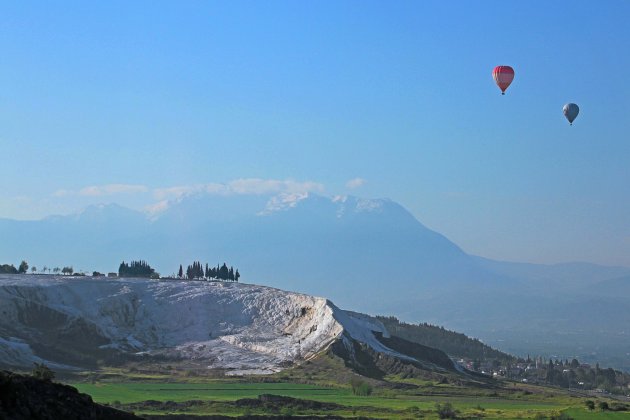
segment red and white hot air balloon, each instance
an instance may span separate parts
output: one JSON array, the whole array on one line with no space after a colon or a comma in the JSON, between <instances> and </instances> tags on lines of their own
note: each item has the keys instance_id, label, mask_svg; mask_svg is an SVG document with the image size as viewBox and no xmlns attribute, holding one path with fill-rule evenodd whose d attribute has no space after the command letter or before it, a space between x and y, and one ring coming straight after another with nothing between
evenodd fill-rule
<instances>
[{"instance_id":1,"label":"red and white hot air balloon","mask_svg":"<svg viewBox=\"0 0 630 420\"><path fill-rule=\"evenodd\" d=\"M494 68L492 74L495 81L497 85L501 90L503 96L506 90L512 82L514 78L514 72L513 68L509 66L505 66L501 65Z\"/></svg>"}]
</instances>

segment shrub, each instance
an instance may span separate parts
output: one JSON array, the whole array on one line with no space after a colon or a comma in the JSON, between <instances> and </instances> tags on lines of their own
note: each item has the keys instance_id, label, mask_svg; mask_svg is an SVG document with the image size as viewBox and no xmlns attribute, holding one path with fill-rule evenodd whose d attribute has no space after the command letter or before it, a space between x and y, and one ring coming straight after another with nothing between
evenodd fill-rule
<instances>
[{"instance_id":1,"label":"shrub","mask_svg":"<svg viewBox=\"0 0 630 420\"><path fill-rule=\"evenodd\" d=\"M289 417L294 415L294 410L290 407L286 406L288 407L284 407L281 409L281 413L283 416L287 416Z\"/></svg>"},{"instance_id":2,"label":"shrub","mask_svg":"<svg viewBox=\"0 0 630 420\"><path fill-rule=\"evenodd\" d=\"M51 381L54 379L55 375L53 371L43 363L39 364L34 362L34 367L32 371L32 376L38 379L46 381Z\"/></svg>"},{"instance_id":3,"label":"shrub","mask_svg":"<svg viewBox=\"0 0 630 420\"><path fill-rule=\"evenodd\" d=\"M441 404L437 403L439 404L436 404L436 410L439 418L442 419L456 419L457 417L458 411L454 409L451 403L447 403Z\"/></svg>"},{"instance_id":4,"label":"shrub","mask_svg":"<svg viewBox=\"0 0 630 420\"><path fill-rule=\"evenodd\" d=\"M373 389L371 385L367 383L363 383L358 387L356 395L363 396L368 396L372 394Z\"/></svg>"},{"instance_id":5,"label":"shrub","mask_svg":"<svg viewBox=\"0 0 630 420\"><path fill-rule=\"evenodd\" d=\"M551 417L551 420L574 420L574 419L565 413L560 413L559 415L555 415Z\"/></svg>"},{"instance_id":6,"label":"shrub","mask_svg":"<svg viewBox=\"0 0 630 420\"><path fill-rule=\"evenodd\" d=\"M585 403L585 404L588 410L594 410L595 406L595 405L594 401L590 400L586 400Z\"/></svg>"},{"instance_id":7,"label":"shrub","mask_svg":"<svg viewBox=\"0 0 630 420\"><path fill-rule=\"evenodd\" d=\"M373 389L371 385L358 378L352 378L350 381L350 386L351 384L353 394L359 396L369 396L372 392Z\"/></svg>"},{"instance_id":8,"label":"shrub","mask_svg":"<svg viewBox=\"0 0 630 420\"><path fill-rule=\"evenodd\" d=\"M628 405L623 403L611 403L609 409L612 411L628 411Z\"/></svg>"}]
</instances>

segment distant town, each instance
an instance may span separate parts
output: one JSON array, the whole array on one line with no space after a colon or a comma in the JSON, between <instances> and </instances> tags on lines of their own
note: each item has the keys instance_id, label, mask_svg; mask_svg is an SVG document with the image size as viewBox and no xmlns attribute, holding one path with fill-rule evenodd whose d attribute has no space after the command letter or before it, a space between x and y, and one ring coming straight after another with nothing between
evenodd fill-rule
<instances>
[{"instance_id":1,"label":"distant town","mask_svg":"<svg viewBox=\"0 0 630 420\"><path fill-rule=\"evenodd\" d=\"M610 368L601 368L599 364L592 365L580 362L577 358L563 359L538 356L517 357L493 348L476 339L468 337L464 334L426 323L415 324L403 322L392 316L377 316L391 334L402 337L408 340L440 349L450 356L452 361L464 369L500 380L512 381L536 385L551 385L570 390L577 394L581 393L591 396L601 394L630 395L630 374Z\"/></svg>"},{"instance_id":2,"label":"distant town","mask_svg":"<svg viewBox=\"0 0 630 420\"><path fill-rule=\"evenodd\" d=\"M518 359L512 362L497 359L484 361L461 358L453 360L463 368L499 379L504 379L539 385L553 385L579 392L584 391L590 395L601 394L612 394L630 396L630 375L610 368L600 368L599 364L592 366L586 363L581 363L575 358L570 361L566 360L546 360L539 356L533 359L528 356L526 359Z\"/></svg>"}]
</instances>

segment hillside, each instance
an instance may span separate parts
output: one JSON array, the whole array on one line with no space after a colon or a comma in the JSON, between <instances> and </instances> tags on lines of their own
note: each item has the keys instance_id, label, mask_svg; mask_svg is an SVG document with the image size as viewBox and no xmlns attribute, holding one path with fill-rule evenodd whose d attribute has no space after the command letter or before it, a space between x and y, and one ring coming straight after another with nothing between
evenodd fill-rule
<instances>
[{"instance_id":1,"label":"hillside","mask_svg":"<svg viewBox=\"0 0 630 420\"><path fill-rule=\"evenodd\" d=\"M366 362L354 358L356 351L413 364L421 368L454 371L454 367L446 355L436 350L424 353L408 343L406 353L387 343L390 334L379 321L364 315L341 310L327 299L248 284L196 281L160 281L140 279L67 278L54 276L14 275L0 275L0 336L0 366L27 368L34 362L43 362L55 369L72 370L137 362L177 364L181 367L221 371L226 374L273 373L312 358L334 345L338 353L347 353L348 362L360 367ZM425 360L420 354L429 354Z\"/></svg>"},{"instance_id":2,"label":"hillside","mask_svg":"<svg viewBox=\"0 0 630 420\"><path fill-rule=\"evenodd\" d=\"M481 361L496 359L504 361L516 361L515 357L486 345L477 339L470 338L463 334L440 327L425 323L413 324L402 322L394 317L377 316L376 318L383 324L391 335L403 338L409 341L438 349L455 358L476 359Z\"/></svg>"}]
</instances>

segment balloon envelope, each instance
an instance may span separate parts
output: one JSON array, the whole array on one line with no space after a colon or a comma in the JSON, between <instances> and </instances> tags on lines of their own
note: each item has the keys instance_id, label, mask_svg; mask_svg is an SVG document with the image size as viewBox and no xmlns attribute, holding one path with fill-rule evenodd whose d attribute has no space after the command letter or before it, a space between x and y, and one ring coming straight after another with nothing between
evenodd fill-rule
<instances>
[{"instance_id":1,"label":"balloon envelope","mask_svg":"<svg viewBox=\"0 0 630 420\"><path fill-rule=\"evenodd\" d=\"M508 66L502 66L504 65L495 67L492 73L495 82L502 92L502 94L505 94L505 91L509 86L512 82L514 78L514 71L512 67Z\"/></svg>"},{"instance_id":2,"label":"balloon envelope","mask_svg":"<svg viewBox=\"0 0 630 420\"><path fill-rule=\"evenodd\" d=\"M564 105L563 109L563 113L571 125L572 125L572 123L578 115L579 113L579 106L574 103L568 103Z\"/></svg>"}]
</instances>

